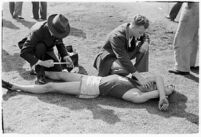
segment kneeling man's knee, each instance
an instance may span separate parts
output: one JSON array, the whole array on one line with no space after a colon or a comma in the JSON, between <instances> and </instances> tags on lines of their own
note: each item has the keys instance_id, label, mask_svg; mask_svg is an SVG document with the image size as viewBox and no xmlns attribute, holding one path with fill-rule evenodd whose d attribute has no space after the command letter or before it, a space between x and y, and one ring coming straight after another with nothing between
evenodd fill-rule
<instances>
[{"instance_id":1,"label":"kneeling man's knee","mask_svg":"<svg viewBox=\"0 0 201 137\"><path fill-rule=\"evenodd\" d=\"M121 64L118 60L115 60L112 65L111 68L111 74L116 74L124 76L128 75L129 73Z\"/></svg>"}]
</instances>

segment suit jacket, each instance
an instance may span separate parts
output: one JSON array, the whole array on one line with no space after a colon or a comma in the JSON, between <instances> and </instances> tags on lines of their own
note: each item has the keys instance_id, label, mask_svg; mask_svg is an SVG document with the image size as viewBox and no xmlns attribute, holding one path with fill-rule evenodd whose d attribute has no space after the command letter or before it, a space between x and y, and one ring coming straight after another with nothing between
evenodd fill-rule
<instances>
[{"instance_id":1,"label":"suit jacket","mask_svg":"<svg viewBox=\"0 0 201 137\"><path fill-rule=\"evenodd\" d=\"M134 59L140 48L146 38L146 35L141 36L140 38L136 40L134 36L131 42L131 47L129 47L129 30L128 28L130 24L128 23L126 23L119 26L115 29L109 34L105 43L102 49L101 53L98 54L95 59L94 63L94 67L98 69L99 73L98 75L101 76L106 76L108 75L112 64L114 60L118 59L124 68L127 69L128 72L132 73L136 71L136 69L133 64L132 65L131 59Z\"/></svg>"},{"instance_id":2,"label":"suit jacket","mask_svg":"<svg viewBox=\"0 0 201 137\"><path fill-rule=\"evenodd\" d=\"M32 26L31 30L27 37L26 37L21 41L18 43L21 50L20 56L24 58L26 60L32 65L34 65L38 60L38 58L34 55L34 51L37 44L38 43L44 43L48 51L53 51L53 47L56 45L58 51L61 57L68 55L68 54L63 43L62 39L57 38L51 35L48 28L46 20L45 22L39 22Z\"/></svg>"}]
</instances>

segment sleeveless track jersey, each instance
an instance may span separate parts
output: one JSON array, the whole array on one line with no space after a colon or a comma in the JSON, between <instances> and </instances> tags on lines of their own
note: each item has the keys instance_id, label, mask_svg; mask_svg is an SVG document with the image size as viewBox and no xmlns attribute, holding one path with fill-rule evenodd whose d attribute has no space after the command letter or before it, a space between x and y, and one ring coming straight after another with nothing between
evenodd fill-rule
<instances>
[{"instance_id":1,"label":"sleeveless track jersey","mask_svg":"<svg viewBox=\"0 0 201 137\"><path fill-rule=\"evenodd\" d=\"M127 77L123 77L118 75L109 75L111 76L103 77L102 77L99 87L101 97L102 96L112 96L118 98L122 98L122 97L128 90L133 88L137 88L139 89L138 87L140 86L137 81Z\"/></svg>"}]
</instances>

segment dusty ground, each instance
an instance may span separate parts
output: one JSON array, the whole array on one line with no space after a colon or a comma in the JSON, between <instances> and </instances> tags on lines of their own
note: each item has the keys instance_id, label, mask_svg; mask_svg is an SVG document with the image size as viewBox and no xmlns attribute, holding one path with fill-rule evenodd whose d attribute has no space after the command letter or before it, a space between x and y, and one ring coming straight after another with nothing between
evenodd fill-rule
<instances>
[{"instance_id":1,"label":"dusty ground","mask_svg":"<svg viewBox=\"0 0 201 137\"><path fill-rule=\"evenodd\" d=\"M174 63L173 50L171 46L176 28L178 24L169 21L164 18L171 6L171 3L141 2L136 2L132 3L48 3L48 14L57 13L61 13L65 15L69 18L72 29L71 35L63 41L68 45L73 45L78 52L80 57L81 73L92 75L97 75L96 71L92 66L95 55L99 52L102 45L107 35L112 29L121 24L130 20L135 14L140 13L150 18L151 24L149 32L151 36L150 60L150 64L149 68L151 72L161 74L165 79L165 84L175 84L177 92L169 97L170 105L170 109L166 112L160 112L157 107L158 100L156 99L143 104L135 104L112 98L99 98L90 100L78 99L72 96L57 94L49 94L37 95L25 93L11 93L3 88L2 102L5 133L198 133L199 126L198 87L199 81L198 72L191 72L191 75L186 77L174 75L167 72L168 68L173 67ZM19 50L16 45L18 41L26 35L29 29L36 21L31 18L31 3L24 3L23 8L23 16L25 20L19 21L12 19L9 13L8 3L3 4L3 15L2 20L3 24L2 31L2 78L9 81L24 84L34 84L35 77L29 75L29 68L27 63L19 57Z\"/></svg>"}]
</instances>

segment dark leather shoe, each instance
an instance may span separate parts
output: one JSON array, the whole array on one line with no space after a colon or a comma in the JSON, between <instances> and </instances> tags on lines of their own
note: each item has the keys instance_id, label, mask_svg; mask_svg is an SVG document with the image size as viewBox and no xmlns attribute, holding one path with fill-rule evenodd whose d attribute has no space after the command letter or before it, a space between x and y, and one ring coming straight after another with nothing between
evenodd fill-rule
<instances>
[{"instance_id":1,"label":"dark leather shoe","mask_svg":"<svg viewBox=\"0 0 201 137\"><path fill-rule=\"evenodd\" d=\"M19 20L25 19L21 16L13 16L14 19L21 19Z\"/></svg>"},{"instance_id":2,"label":"dark leather shoe","mask_svg":"<svg viewBox=\"0 0 201 137\"><path fill-rule=\"evenodd\" d=\"M199 66L191 66L190 69L195 70L199 70Z\"/></svg>"},{"instance_id":3,"label":"dark leather shoe","mask_svg":"<svg viewBox=\"0 0 201 137\"><path fill-rule=\"evenodd\" d=\"M12 90L12 86L14 86L12 84L6 81L2 80L2 87L9 90Z\"/></svg>"},{"instance_id":4,"label":"dark leather shoe","mask_svg":"<svg viewBox=\"0 0 201 137\"><path fill-rule=\"evenodd\" d=\"M185 72L177 70L169 70L169 73L172 73L182 75L189 75L190 73L189 72Z\"/></svg>"},{"instance_id":5,"label":"dark leather shoe","mask_svg":"<svg viewBox=\"0 0 201 137\"><path fill-rule=\"evenodd\" d=\"M36 79L35 84L42 85L47 83L47 82L46 78L41 76L42 77L37 77L37 81Z\"/></svg>"},{"instance_id":6,"label":"dark leather shoe","mask_svg":"<svg viewBox=\"0 0 201 137\"><path fill-rule=\"evenodd\" d=\"M45 74L44 67L40 66L41 65L37 65L35 66L35 70L37 78L37 79L35 83L36 84L46 84L47 82L46 77L45 79Z\"/></svg>"},{"instance_id":7,"label":"dark leather shoe","mask_svg":"<svg viewBox=\"0 0 201 137\"><path fill-rule=\"evenodd\" d=\"M170 21L174 21L174 19L169 16L166 16L166 18L172 20Z\"/></svg>"}]
</instances>

